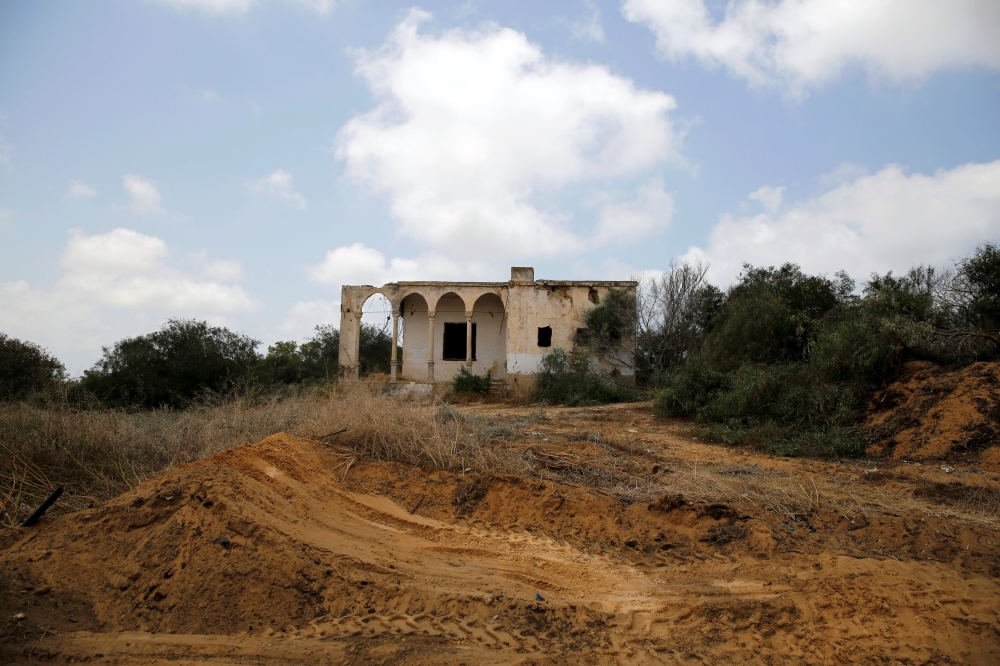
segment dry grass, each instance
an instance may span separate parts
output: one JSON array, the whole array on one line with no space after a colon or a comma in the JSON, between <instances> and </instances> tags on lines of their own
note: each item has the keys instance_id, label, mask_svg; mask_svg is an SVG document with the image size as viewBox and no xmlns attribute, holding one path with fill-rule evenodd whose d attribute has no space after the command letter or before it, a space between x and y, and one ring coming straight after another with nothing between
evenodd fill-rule
<instances>
[{"instance_id":1,"label":"dry grass","mask_svg":"<svg viewBox=\"0 0 1000 666\"><path fill-rule=\"evenodd\" d=\"M55 510L66 512L98 504L145 481L177 463L191 461L280 432L319 440L358 456L454 471L538 478L590 488L625 502L650 501L665 494L681 494L692 500L713 503L747 502L783 516L809 515L824 509L845 515L918 511L996 526L1000 523L1000 492L991 486L945 504L915 494L890 492L877 485L830 476L766 471L756 466L702 465L660 456L644 448L640 438L625 433L588 431L576 437L595 443L604 454L586 457L554 447L530 429L549 419L543 411L522 416L487 416L458 411L434 398L389 396L377 384L362 382L284 397L235 398L183 411L75 410L65 406L41 407L23 403L0 404L0 521L10 524L22 520L57 485L67 489Z\"/></svg>"},{"instance_id":2,"label":"dry grass","mask_svg":"<svg viewBox=\"0 0 1000 666\"><path fill-rule=\"evenodd\" d=\"M181 411L78 410L64 404L41 407L26 403L0 403L0 521L9 524L21 521L58 485L67 489L54 511L72 511L95 505L128 490L176 464L201 459L243 443L255 442L278 432L317 439L342 430L341 434L323 440L371 458L452 470L470 470L491 475L529 472L522 459L505 447L497 445L488 426L467 421L436 400L417 396L410 399L385 395L378 382L363 382L290 396L238 397Z\"/></svg>"}]
</instances>

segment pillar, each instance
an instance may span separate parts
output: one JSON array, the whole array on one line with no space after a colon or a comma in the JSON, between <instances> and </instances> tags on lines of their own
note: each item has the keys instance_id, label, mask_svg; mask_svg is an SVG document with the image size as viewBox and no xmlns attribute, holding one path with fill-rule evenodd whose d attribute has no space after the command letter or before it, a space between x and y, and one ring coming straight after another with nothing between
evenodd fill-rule
<instances>
[{"instance_id":1,"label":"pillar","mask_svg":"<svg viewBox=\"0 0 1000 666\"><path fill-rule=\"evenodd\" d=\"M429 322L428 343L427 361L428 369L428 382L432 384L434 383L434 342L435 320L435 312L428 310L428 317Z\"/></svg>"},{"instance_id":2,"label":"pillar","mask_svg":"<svg viewBox=\"0 0 1000 666\"><path fill-rule=\"evenodd\" d=\"M361 325L362 315L361 308L358 308L355 313L354 340L354 368L353 372L355 380L360 378L360 351Z\"/></svg>"},{"instance_id":3,"label":"pillar","mask_svg":"<svg viewBox=\"0 0 1000 666\"><path fill-rule=\"evenodd\" d=\"M399 310L393 310L392 315L393 324L392 329L392 341L390 367L390 384L397 384L397 351Z\"/></svg>"},{"instance_id":4,"label":"pillar","mask_svg":"<svg viewBox=\"0 0 1000 666\"><path fill-rule=\"evenodd\" d=\"M473 312L466 311L466 350L467 352L466 365L471 368L473 362L472 347L472 324Z\"/></svg>"}]
</instances>

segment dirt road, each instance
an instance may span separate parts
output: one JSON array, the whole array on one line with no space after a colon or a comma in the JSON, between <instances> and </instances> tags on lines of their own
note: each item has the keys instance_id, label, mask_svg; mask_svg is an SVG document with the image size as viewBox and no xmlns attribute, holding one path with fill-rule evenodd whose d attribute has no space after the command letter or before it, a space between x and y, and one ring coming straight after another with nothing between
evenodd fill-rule
<instances>
[{"instance_id":1,"label":"dirt road","mask_svg":"<svg viewBox=\"0 0 1000 666\"><path fill-rule=\"evenodd\" d=\"M698 443L679 424L654 420L645 404L569 410L486 405L463 407L465 415L507 424L524 453L545 462L547 479L482 476L367 461L316 441L278 436L169 471L98 509L45 519L37 528L5 530L0 541L0 611L5 629L0 648L4 663L215 664L475 664L1000 663L1000 558L995 473L930 465L836 463L776 458Z\"/></svg>"}]
</instances>

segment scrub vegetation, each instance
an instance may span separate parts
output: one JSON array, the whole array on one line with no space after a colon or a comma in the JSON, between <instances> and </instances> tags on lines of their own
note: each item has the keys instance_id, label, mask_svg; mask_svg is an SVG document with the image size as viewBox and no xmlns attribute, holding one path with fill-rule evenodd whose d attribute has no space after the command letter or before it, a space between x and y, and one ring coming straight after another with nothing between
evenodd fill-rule
<instances>
[{"instance_id":1,"label":"scrub vegetation","mask_svg":"<svg viewBox=\"0 0 1000 666\"><path fill-rule=\"evenodd\" d=\"M870 403L908 361L925 361L948 368L961 368L978 361L995 361L1000 355L1000 245L986 243L950 270L940 271L921 265L903 276L873 274L857 294L855 283L844 272L831 277L804 274L795 264L766 268L746 266L736 283L720 298L696 296L707 287L691 286L688 310L662 317L659 329L640 331L639 355L645 375L656 392L655 409L658 415L691 417L703 426L703 435L712 440L759 447L783 455L814 453L840 456L861 454L864 450L859 425ZM646 289L655 294L660 284ZM683 265L674 271L692 271Z\"/></svg>"}]
</instances>

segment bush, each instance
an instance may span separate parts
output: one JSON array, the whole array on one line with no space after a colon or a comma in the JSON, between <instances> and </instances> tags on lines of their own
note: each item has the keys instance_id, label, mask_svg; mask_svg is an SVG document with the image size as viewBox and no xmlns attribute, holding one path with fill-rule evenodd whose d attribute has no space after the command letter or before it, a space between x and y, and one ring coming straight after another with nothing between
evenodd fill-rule
<instances>
[{"instance_id":1,"label":"bush","mask_svg":"<svg viewBox=\"0 0 1000 666\"><path fill-rule=\"evenodd\" d=\"M992 358L1000 357L1000 260L1000 243L987 242L977 248L973 256L961 260L954 275L941 290L942 299L949 309L953 327L976 333L974 340L979 342L980 351Z\"/></svg>"},{"instance_id":2,"label":"bush","mask_svg":"<svg viewBox=\"0 0 1000 666\"><path fill-rule=\"evenodd\" d=\"M112 348L103 348L103 356L93 368L84 372L80 385L107 404L152 407L168 406L179 407L187 406L199 395L207 393L227 394L238 385L252 380L260 359L256 349L259 343L247 336L201 322L190 320L170 319L158 332L119 341Z\"/></svg>"},{"instance_id":3,"label":"bush","mask_svg":"<svg viewBox=\"0 0 1000 666\"><path fill-rule=\"evenodd\" d=\"M705 341L705 353L717 368L734 369L745 362L767 363L801 360L817 321L848 298L855 285L845 273L839 273L836 282L821 276L806 276L795 264L786 264L778 268L756 268L746 264L737 284L730 289Z\"/></svg>"},{"instance_id":4,"label":"bush","mask_svg":"<svg viewBox=\"0 0 1000 666\"><path fill-rule=\"evenodd\" d=\"M364 376L377 373L388 374L391 369L390 360L392 340L390 332L385 328L381 328L362 322L360 334L360 375ZM402 346L397 346L397 361L402 364Z\"/></svg>"},{"instance_id":5,"label":"bush","mask_svg":"<svg viewBox=\"0 0 1000 666\"><path fill-rule=\"evenodd\" d=\"M596 359L584 352L575 352L569 355L562 348L557 348L542 357L539 369L536 373L535 397L547 403L574 406L632 401L636 399L636 392L631 388L618 384L607 374L602 372Z\"/></svg>"},{"instance_id":6,"label":"bush","mask_svg":"<svg viewBox=\"0 0 1000 666\"><path fill-rule=\"evenodd\" d=\"M7 400L22 399L33 393L43 390L65 378L65 367L45 350L36 344L12 338L0 332L0 401Z\"/></svg>"},{"instance_id":7,"label":"bush","mask_svg":"<svg viewBox=\"0 0 1000 666\"><path fill-rule=\"evenodd\" d=\"M456 393L474 393L486 395L490 391L492 379L492 371L488 371L484 376L480 376L470 373L465 366L462 366L453 381L453 391Z\"/></svg>"},{"instance_id":8,"label":"bush","mask_svg":"<svg viewBox=\"0 0 1000 666\"><path fill-rule=\"evenodd\" d=\"M339 363L340 331L332 324L315 326L315 335L308 341L302 344L299 351L302 361L302 377L309 378L332 380L337 378L339 374Z\"/></svg>"}]
</instances>

